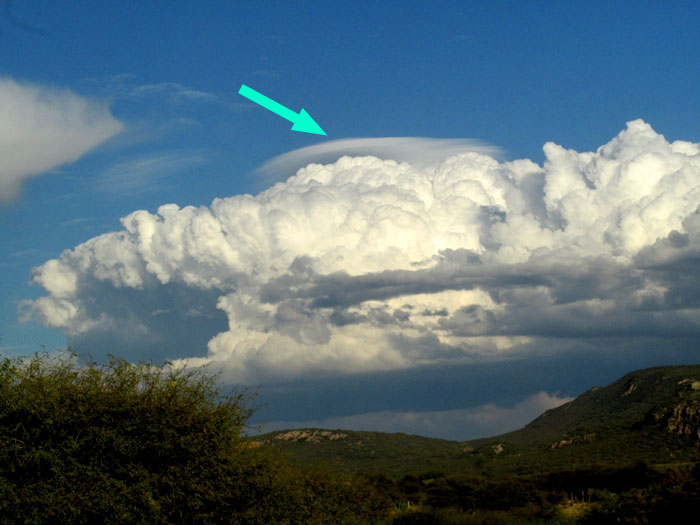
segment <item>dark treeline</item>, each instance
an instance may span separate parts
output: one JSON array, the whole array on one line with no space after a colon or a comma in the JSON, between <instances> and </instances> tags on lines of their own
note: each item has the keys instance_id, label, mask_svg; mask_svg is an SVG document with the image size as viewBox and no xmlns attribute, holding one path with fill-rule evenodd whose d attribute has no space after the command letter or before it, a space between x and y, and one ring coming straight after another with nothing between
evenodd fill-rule
<instances>
[{"instance_id":1,"label":"dark treeline","mask_svg":"<svg viewBox=\"0 0 700 525\"><path fill-rule=\"evenodd\" d=\"M682 518L700 510L700 463L660 471L640 462L633 466L612 468L606 467L554 472L535 476L517 476L503 475L483 476L428 473L417 475L407 475L395 481L381 475L364 476L385 498L394 502L393 524L443 523L640 523L680 523Z\"/></svg>"}]
</instances>

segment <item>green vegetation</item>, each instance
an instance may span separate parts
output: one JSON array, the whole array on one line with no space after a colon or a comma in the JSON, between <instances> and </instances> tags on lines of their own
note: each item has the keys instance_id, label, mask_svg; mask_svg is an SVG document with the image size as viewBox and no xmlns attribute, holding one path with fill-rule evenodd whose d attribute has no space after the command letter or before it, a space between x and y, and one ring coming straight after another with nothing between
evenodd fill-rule
<instances>
[{"instance_id":1,"label":"green vegetation","mask_svg":"<svg viewBox=\"0 0 700 525\"><path fill-rule=\"evenodd\" d=\"M394 502L393 524L508 524L535 523L542 524L681 523L700 509L700 462L691 468L678 468L660 472L641 463L632 466L617 468L601 468L571 471L560 471L532 476L497 475L493 476L449 475L430 473L419 475L407 475L395 482L379 475L373 478L378 488L390 496Z\"/></svg>"},{"instance_id":2,"label":"green vegetation","mask_svg":"<svg viewBox=\"0 0 700 525\"><path fill-rule=\"evenodd\" d=\"M632 372L605 387L594 387L570 402L546 412L522 429L495 437L471 441L467 443L488 467L500 471L523 472L543 472L568 468L604 465L623 465L643 461L653 464L676 464L700 459L698 445L700 441L700 365L656 367ZM492 450L499 445L503 448L501 453L493 455Z\"/></svg>"},{"instance_id":3,"label":"green vegetation","mask_svg":"<svg viewBox=\"0 0 700 525\"><path fill-rule=\"evenodd\" d=\"M253 438L254 441L283 452L291 461L299 465L320 465L352 474L365 473L382 473L395 480L408 473L433 471L448 472L459 472L470 469L475 462L466 451L465 445L458 442L399 433L389 433L339 430L328 432L317 429L302 429L293 431L276 431Z\"/></svg>"},{"instance_id":4,"label":"green vegetation","mask_svg":"<svg viewBox=\"0 0 700 525\"><path fill-rule=\"evenodd\" d=\"M74 353L61 358L48 356L0 361L0 523L354 523L433 524L538 523L543 524L604 523L671 523L700 510L699 419L700 367L665 367L634 372L605 388L593 389L566 405L550 411L521 430L487 439L461 443L409 435L311 429L277 432L249 439L243 431L252 411L252 398L245 390L225 395L215 388L217 378L204 368L189 370L130 363L115 357L102 366L90 361L80 366Z\"/></svg>"},{"instance_id":5,"label":"green vegetation","mask_svg":"<svg viewBox=\"0 0 700 525\"><path fill-rule=\"evenodd\" d=\"M389 506L368 485L317 469L294 468L267 449L252 448L242 432L251 410L246 392L224 395L215 388L215 377L202 369L185 371L144 365L133 365L115 357L105 366L91 362L78 367L74 354L68 359L35 356L29 361L4 359L0 364L0 523L364 523L381 520Z\"/></svg>"},{"instance_id":6,"label":"green vegetation","mask_svg":"<svg viewBox=\"0 0 700 525\"><path fill-rule=\"evenodd\" d=\"M321 463L353 473L365 472L383 473L395 480L405 474L431 470L449 473L465 473L480 475L492 473L515 474L544 473L567 469L596 468L600 466L619 467L642 461L657 465L674 465L700 460L700 365L687 366L657 367L633 372L605 387L593 388L570 402L547 412L520 430L489 438L460 442L406 435L369 432L335 431L342 439L331 440L318 435L319 430L307 429L303 431L312 438L297 436L291 431L274 432L255 438L260 442L285 452L293 462L303 465Z\"/></svg>"}]
</instances>

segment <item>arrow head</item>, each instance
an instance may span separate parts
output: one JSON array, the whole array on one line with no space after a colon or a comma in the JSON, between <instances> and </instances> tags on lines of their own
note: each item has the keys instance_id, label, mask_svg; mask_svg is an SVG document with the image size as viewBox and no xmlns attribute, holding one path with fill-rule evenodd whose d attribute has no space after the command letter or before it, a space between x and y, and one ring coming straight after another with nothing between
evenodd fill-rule
<instances>
[{"instance_id":1,"label":"arrow head","mask_svg":"<svg viewBox=\"0 0 700 525\"><path fill-rule=\"evenodd\" d=\"M323 130L307 112L302 108L295 120L291 130L296 131L309 133L323 135L327 135Z\"/></svg>"}]
</instances>

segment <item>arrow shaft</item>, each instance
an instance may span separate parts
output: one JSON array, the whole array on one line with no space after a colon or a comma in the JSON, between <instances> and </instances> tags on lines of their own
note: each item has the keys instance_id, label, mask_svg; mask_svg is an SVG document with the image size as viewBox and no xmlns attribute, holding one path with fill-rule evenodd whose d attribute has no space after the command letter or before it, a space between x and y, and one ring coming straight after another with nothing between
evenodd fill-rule
<instances>
[{"instance_id":1,"label":"arrow shaft","mask_svg":"<svg viewBox=\"0 0 700 525\"><path fill-rule=\"evenodd\" d=\"M260 93L252 89L245 85L242 85L239 91L239 94L289 121L294 122L299 115L293 111Z\"/></svg>"}]
</instances>

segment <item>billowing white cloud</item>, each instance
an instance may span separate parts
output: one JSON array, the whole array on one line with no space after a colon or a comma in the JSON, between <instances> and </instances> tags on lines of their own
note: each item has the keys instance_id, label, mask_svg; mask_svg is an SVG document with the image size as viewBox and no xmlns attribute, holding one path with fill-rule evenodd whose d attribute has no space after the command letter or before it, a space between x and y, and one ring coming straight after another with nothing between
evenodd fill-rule
<instances>
[{"instance_id":1,"label":"billowing white cloud","mask_svg":"<svg viewBox=\"0 0 700 525\"><path fill-rule=\"evenodd\" d=\"M516 430L530 422L547 410L557 407L574 399L563 397L543 391L529 396L513 406L505 407L491 403L467 409L428 411L385 411L304 421L276 421L261 425L260 432L270 432L274 430L294 428L312 428L341 429L361 431L395 432L462 441L500 434Z\"/></svg>"},{"instance_id":2,"label":"billowing white cloud","mask_svg":"<svg viewBox=\"0 0 700 525\"><path fill-rule=\"evenodd\" d=\"M127 332L149 335L172 356L200 356L192 361L225 365L228 379L253 383L276 377L300 377L321 372L366 372L505 358L567 348L595 338L660 338L674 336L697 341L700 329L700 277L694 262L700 254L700 145L668 141L639 119L595 152L580 153L547 143L543 167L529 160L502 162L476 151L454 155L428 167L374 157L343 157L328 165L311 164L256 196L240 195L214 201L210 207L161 206L155 214L139 209L121 220L125 229L96 237L33 270L33 277L50 295L23 304L23 312L67 332L70 341L103 341L102 349L119 343ZM184 327L208 340L207 350L182 347ZM200 315L191 315L190 301Z\"/></svg>"},{"instance_id":3,"label":"billowing white cloud","mask_svg":"<svg viewBox=\"0 0 700 525\"><path fill-rule=\"evenodd\" d=\"M25 83L18 83L8 78L0 78L0 204L9 202L18 195L23 182L33 176L46 172L52 168L76 160L87 152L122 130L123 125L112 116L106 104L87 99L68 90L44 87Z\"/></svg>"}]
</instances>

